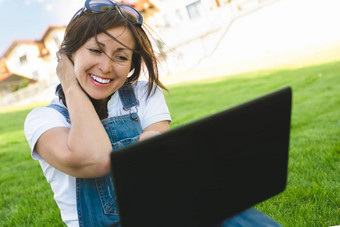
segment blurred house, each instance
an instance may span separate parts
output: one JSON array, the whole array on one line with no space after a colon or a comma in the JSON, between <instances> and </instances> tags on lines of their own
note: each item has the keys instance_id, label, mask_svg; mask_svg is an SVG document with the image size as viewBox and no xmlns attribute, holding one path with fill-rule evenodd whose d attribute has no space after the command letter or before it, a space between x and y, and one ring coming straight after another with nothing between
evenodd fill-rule
<instances>
[{"instance_id":1,"label":"blurred house","mask_svg":"<svg viewBox=\"0 0 340 227\"><path fill-rule=\"evenodd\" d=\"M44 45L43 41L27 40L14 40L4 53L2 58L5 62L9 71L14 74L20 75L24 75L29 78L36 80L42 80L44 75L46 74L46 70L44 66L44 57L48 52Z\"/></svg>"},{"instance_id":2,"label":"blurred house","mask_svg":"<svg viewBox=\"0 0 340 227\"><path fill-rule=\"evenodd\" d=\"M120 2L134 7L140 11L143 15L145 24L152 29L150 29L155 40L155 46L158 46L160 56L165 57L163 60L162 75L184 71L198 64L201 60L210 56L218 46L220 41L226 33L235 18L240 17L260 8L264 4L274 0L149 0L121 0Z\"/></svg>"},{"instance_id":3,"label":"blurred house","mask_svg":"<svg viewBox=\"0 0 340 227\"><path fill-rule=\"evenodd\" d=\"M49 80L51 76L55 76L55 66L56 58L55 54L59 47L63 38L65 27L57 26L49 26L43 34L40 40L14 40L10 45L5 51L1 57L2 61L4 61L7 67L9 72L15 74L19 75L23 75L28 78L39 81L44 82Z\"/></svg>"},{"instance_id":4,"label":"blurred house","mask_svg":"<svg viewBox=\"0 0 340 227\"><path fill-rule=\"evenodd\" d=\"M35 80L28 78L24 76L12 73L9 71L4 61L0 61L0 94L1 96L5 95L22 87L26 86L31 83L35 82Z\"/></svg>"},{"instance_id":5,"label":"blurred house","mask_svg":"<svg viewBox=\"0 0 340 227\"><path fill-rule=\"evenodd\" d=\"M56 84L58 80L55 71L57 61L56 58L56 52L59 48L64 36L65 26L49 26L45 31L39 40L14 40L0 57L0 106L16 102L24 98L28 98L47 87ZM34 86L30 86L30 88L18 90L34 82L38 82Z\"/></svg>"}]
</instances>

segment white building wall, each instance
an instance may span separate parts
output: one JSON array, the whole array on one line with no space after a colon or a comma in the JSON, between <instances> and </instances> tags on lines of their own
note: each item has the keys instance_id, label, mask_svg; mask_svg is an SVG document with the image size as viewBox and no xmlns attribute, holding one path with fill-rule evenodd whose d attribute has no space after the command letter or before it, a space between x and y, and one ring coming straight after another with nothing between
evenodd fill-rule
<instances>
[{"instance_id":1,"label":"white building wall","mask_svg":"<svg viewBox=\"0 0 340 227\"><path fill-rule=\"evenodd\" d=\"M161 72L162 75L169 73L177 73L194 67L204 59L212 55L215 50L219 48L219 44L221 40L226 34L232 22L236 18L246 14L260 7L262 1L256 0L246 0L220 1L220 7L217 7L215 0L154 0L153 2L158 10L153 10L152 16L147 16L147 22L155 31L159 37L165 44L162 50L166 57L166 62L163 62L162 70L169 70L166 72Z\"/></svg>"},{"instance_id":2,"label":"white building wall","mask_svg":"<svg viewBox=\"0 0 340 227\"><path fill-rule=\"evenodd\" d=\"M53 83L57 84L58 82L58 77L57 79L55 68L56 70L57 62L56 53L60 48L61 43L63 40L65 29L59 28L61 29L57 29L53 30L45 37L44 42L46 47L49 51L49 55L45 57L45 63L48 73L48 77L46 82L50 84Z\"/></svg>"},{"instance_id":3,"label":"white building wall","mask_svg":"<svg viewBox=\"0 0 340 227\"><path fill-rule=\"evenodd\" d=\"M45 64L43 59L39 57L40 55L39 47L35 43L30 44L20 43L15 46L11 51L11 53L7 56L6 61L7 66L9 70L15 74L23 75L29 78L37 80L45 80L47 74L47 70L44 64Z\"/></svg>"},{"instance_id":4,"label":"white building wall","mask_svg":"<svg viewBox=\"0 0 340 227\"><path fill-rule=\"evenodd\" d=\"M52 30L45 38L44 42L46 47L49 51L50 57L52 58L56 58L56 52L59 50L61 43L63 40L65 29L59 29L55 30Z\"/></svg>"},{"instance_id":5,"label":"white building wall","mask_svg":"<svg viewBox=\"0 0 340 227\"><path fill-rule=\"evenodd\" d=\"M224 28L229 25L234 16L231 8L229 4L225 4L218 8L213 0L158 0L153 2L159 10L154 13L152 17L148 17L147 23L152 27L160 38L166 45L162 50L167 56L164 69L167 68L170 73L177 73L193 66L206 56L210 55L220 37L219 33L223 32ZM167 74L163 72L162 74Z\"/></svg>"}]
</instances>

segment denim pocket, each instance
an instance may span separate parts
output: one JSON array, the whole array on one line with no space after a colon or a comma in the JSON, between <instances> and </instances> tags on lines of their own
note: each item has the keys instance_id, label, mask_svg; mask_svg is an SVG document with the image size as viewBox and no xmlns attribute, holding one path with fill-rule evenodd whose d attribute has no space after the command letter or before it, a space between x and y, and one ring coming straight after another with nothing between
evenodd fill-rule
<instances>
[{"instance_id":1,"label":"denim pocket","mask_svg":"<svg viewBox=\"0 0 340 227\"><path fill-rule=\"evenodd\" d=\"M114 192L113 184L111 174L108 174L107 176L95 179L97 190L102 206L103 210L105 214L116 215L118 215L118 212L116 204L116 200Z\"/></svg>"}]
</instances>

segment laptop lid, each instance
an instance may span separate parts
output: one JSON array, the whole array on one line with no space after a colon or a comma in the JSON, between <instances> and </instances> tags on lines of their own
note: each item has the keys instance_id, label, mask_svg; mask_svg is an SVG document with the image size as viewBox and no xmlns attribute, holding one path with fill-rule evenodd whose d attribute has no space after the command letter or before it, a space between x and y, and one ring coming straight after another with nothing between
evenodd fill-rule
<instances>
[{"instance_id":1,"label":"laptop lid","mask_svg":"<svg viewBox=\"0 0 340 227\"><path fill-rule=\"evenodd\" d=\"M122 227L146 226L206 226L217 223L275 195L283 191L286 186L291 110L291 88L287 87L183 126L171 130L161 135L138 143L111 153L112 174Z\"/></svg>"}]
</instances>

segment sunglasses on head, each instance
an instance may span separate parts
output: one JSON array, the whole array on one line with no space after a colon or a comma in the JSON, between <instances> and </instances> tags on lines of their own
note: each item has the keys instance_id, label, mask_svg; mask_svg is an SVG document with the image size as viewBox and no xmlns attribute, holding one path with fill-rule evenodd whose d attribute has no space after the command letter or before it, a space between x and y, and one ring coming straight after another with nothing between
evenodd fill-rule
<instances>
[{"instance_id":1,"label":"sunglasses on head","mask_svg":"<svg viewBox=\"0 0 340 227\"><path fill-rule=\"evenodd\" d=\"M131 22L138 25L142 25L143 21L143 17L142 16L137 10L132 7L128 5L120 4L114 2L110 0L86 0L84 8L80 11L83 12L100 13L115 9L119 12L119 14ZM75 15L78 16L79 14Z\"/></svg>"}]
</instances>

